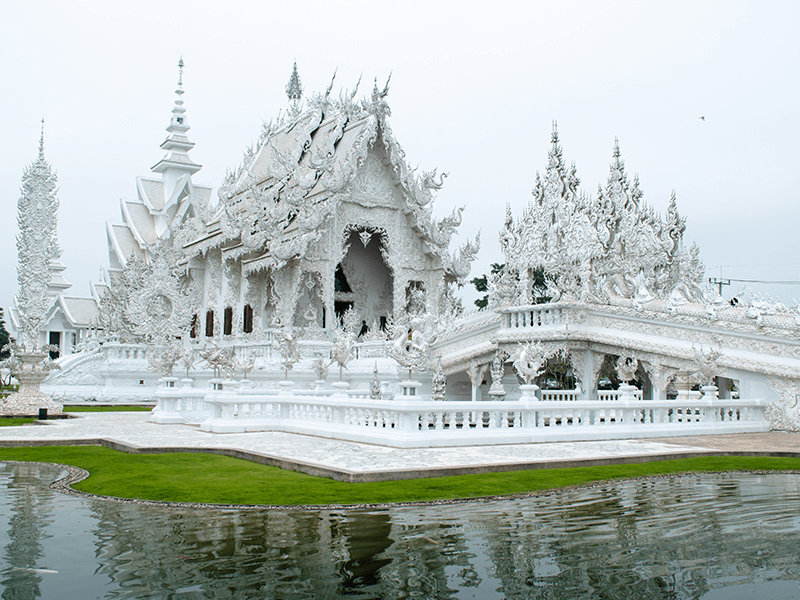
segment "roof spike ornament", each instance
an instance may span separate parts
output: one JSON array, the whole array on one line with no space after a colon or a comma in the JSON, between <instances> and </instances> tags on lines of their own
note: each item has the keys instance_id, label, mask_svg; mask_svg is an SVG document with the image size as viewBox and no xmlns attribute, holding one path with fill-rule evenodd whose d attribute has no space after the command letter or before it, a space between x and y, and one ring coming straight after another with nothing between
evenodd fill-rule
<instances>
[{"instance_id":1,"label":"roof spike ornament","mask_svg":"<svg viewBox=\"0 0 800 600\"><path fill-rule=\"evenodd\" d=\"M334 72L329 85L326 90L325 95L325 96L326 101L329 97L332 90L332 87L336 76L338 71L338 67L337 67Z\"/></svg>"},{"instance_id":2,"label":"roof spike ornament","mask_svg":"<svg viewBox=\"0 0 800 600\"><path fill-rule=\"evenodd\" d=\"M303 91L297 68L296 60L293 65L293 69L288 83L286 87L286 92L289 100L296 103L301 99Z\"/></svg>"},{"instance_id":3,"label":"roof spike ornament","mask_svg":"<svg viewBox=\"0 0 800 600\"><path fill-rule=\"evenodd\" d=\"M389 83L391 79L391 71L383 90L380 91L377 84L377 76L374 80L374 84L371 99L371 112L383 117L388 116L391 114L387 103L385 99L388 94L389 88Z\"/></svg>"},{"instance_id":4,"label":"roof spike ornament","mask_svg":"<svg viewBox=\"0 0 800 600\"><path fill-rule=\"evenodd\" d=\"M363 76L363 73L359 75L359 78L353 90L350 95L349 99L351 103L353 102Z\"/></svg>"},{"instance_id":5,"label":"roof spike ornament","mask_svg":"<svg viewBox=\"0 0 800 600\"><path fill-rule=\"evenodd\" d=\"M186 115L186 110L182 97L184 93L182 78L183 76L184 62L181 55L178 64L178 80L175 92L176 96L169 125L166 129L170 134L160 146L166 153L165 157L150 169L156 173L162 173L166 184L165 196L169 197L183 175L192 175L201 169L201 165L195 164L187 154L194 147L194 143L189 140L186 134L190 128Z\"/></svg>"},{"instance_id":6,"label":"roof spike ornament","mask_svg":"<svg viewBox=\"0 0 800 600\"><path fill-rule=\"evenodd\" d=\"M41 129L39 147L39 158L44 160L44 117L41 120Z\"/></svg>"}]
</instances>

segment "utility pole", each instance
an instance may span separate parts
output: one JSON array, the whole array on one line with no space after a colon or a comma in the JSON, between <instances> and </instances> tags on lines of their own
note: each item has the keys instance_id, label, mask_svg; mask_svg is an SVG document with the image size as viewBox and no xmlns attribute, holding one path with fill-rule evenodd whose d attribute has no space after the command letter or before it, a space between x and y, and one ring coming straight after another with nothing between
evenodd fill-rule
<instances>
[{"instance_id":1,"label":"utility pole","mask_svg":"<svg viewBox=\"0 0 800 600\"><path fill-rule=\"evenodd\" d=\"M723 286L731 286L731 279L724 279L722 276L722 270L723 266L721 264L719 268L720 271L719 278L709 278L708 280L710 284L718 286L719 295L722 296L722 290Z\"/></svg>"}]
</instances>

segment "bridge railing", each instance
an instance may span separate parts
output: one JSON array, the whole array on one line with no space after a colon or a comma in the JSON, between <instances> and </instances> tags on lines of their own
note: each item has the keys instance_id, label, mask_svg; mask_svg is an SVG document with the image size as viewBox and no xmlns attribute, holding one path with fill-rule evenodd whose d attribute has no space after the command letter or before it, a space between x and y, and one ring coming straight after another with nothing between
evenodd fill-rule
<instances>
[{"instance_id":1,"label":"bridge railing","mask_svg":"<svg viewBox=\"0 0 800 600\"><path fill-rule=\"evenodd\" d=\"M503 314L504 321L503 326L511 329L526 328L553 327L563 326L567 321L571 306L567 304L542 304L540 305L534 305L510 307L503 308L499 312Z\"/></svg>"},{"instance_id":2,"label":"bridge railing","mask_svg":"<svg viewBox=\"0 0 800 600\"><path fill-rule=\"evenodd\" d=\"M255 431L283 431L398 447L462 446L601 439L624 439L680 435L769 431L769 423L764 416L764 400L703 399L692 401L593 400L452 402L437 402L422 400L372 400L350 396L342 392L324 396L294 393L278 389L269 394L217 389L201 398L197 390L163 388L157 393L160 402L152 420L159 423L200 422L203 430L215 433L231 433ZM176 420L184 414L194 420ZM205 410L203 419L194 409Z\"/></svg>"}]
</instances>

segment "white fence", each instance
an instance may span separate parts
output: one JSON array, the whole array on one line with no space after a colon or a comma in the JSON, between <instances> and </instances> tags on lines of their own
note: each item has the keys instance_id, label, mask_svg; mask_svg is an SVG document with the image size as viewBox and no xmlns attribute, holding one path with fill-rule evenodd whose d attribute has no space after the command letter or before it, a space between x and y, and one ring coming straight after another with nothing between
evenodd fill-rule
<instances>
[{"instance_id":1,"label":"white fence","mask_svg":"<svg viewBox=\"0 0 800 600\"><path fill-rule=\"evenodd\" d=\"M769 431L769 424L764 417L764 400L701 399L694 401L591 400L543 401L437 402L421 400L373 400L350 397L344 393L329 396L297 395L282 390L267 394L261 392L213 391L202 397L198 390L163 388L157 393L160 401L152 420L162 423L200 423L203 430L215 433L282 431L397 447L464 446L539 442L637 438L701 434Z\"/></svg>"},{"instance_id":2,"label":"white fence","mask_svg":"<svg viewBox=\"0 0 800 600\"><path fill-rule=\"evenodd\" d=\"M532 328L552 326L562 326L565 322L565 314L571 309L567 306L563 306L547 304L548 305L541 305L505 308L502 312L505 320L504 326L507 328Z\"/></svg>"}]
</instances>

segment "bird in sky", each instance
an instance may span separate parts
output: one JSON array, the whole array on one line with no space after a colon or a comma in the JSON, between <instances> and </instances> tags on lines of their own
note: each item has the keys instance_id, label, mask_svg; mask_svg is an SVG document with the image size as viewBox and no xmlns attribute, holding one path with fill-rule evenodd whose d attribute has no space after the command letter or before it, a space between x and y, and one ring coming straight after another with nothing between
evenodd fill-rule
<instances>
[{"instance_id":1,"label":"bird in sky","mask_svg":"<svg viewBox=\"0 0 800 600\"><path fill-rule=\"evenodd\" d=\"M703 116L699 117L701 120L705 121L705 117Z\"/></svg>"}]
</instances>

